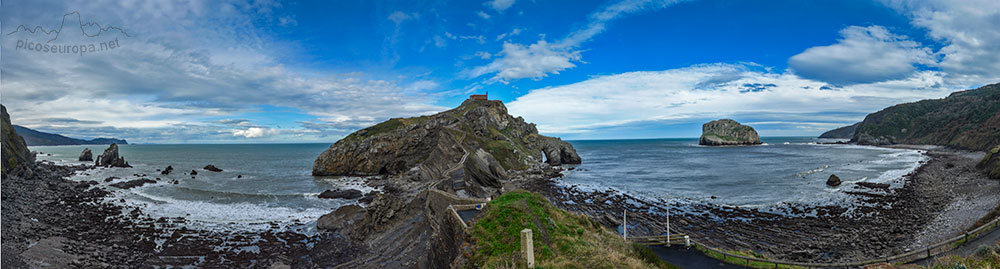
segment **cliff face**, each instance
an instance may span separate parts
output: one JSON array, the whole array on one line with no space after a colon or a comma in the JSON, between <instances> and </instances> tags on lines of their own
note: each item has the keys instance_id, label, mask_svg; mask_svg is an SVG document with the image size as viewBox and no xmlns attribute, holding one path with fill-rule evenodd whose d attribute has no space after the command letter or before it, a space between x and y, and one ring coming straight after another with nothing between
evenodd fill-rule
<instances>
[{"instance_id":1,"label":"cliff face","mask_svg":"<svg viewBox=\"0 0 1000 269\"><path fill-rule=\"evenodd\" d=\"M728 119L720 119L703 124L703 133L698 141L700 145L720 146L721 145L750 145L761 144L760 140L757 133L752 127L740 124L734 120Z\"/></svg>"},{"instance_id":2,"label":"cliff face","mask_svg":"<svg viewBox=\"0 0 1000 269\"><path fill-rule=\"evenodd\" d=\"M992 146L1000 144L1000 84L992 84L973 90L956 92L943 99L934 99L896 105L868 115L858 127L852 141L862 144L873 145L904 144L925 144L942 145L971 150L989 150Z\"/></svg>"},{"instance_id":3,"label":"cliff face","mask_svg":"<svg viewBox=\"0 0 1000 269\"><path fill-rule=\"evenodd\" d=\"M465 156L481 149L490 154L504 170L522 170L545 159L549 165L580 163L580 159L570 144L557 138L539 135L534 124L526 123L523 118L510 116L501 101L467 100L457 108L431 115L409 118L395 118L355 132L337 142L319 156L314 164L313 175L401 175L418 181L441 178L448 172L452 172Z\"/></svg>"},{"instance_id":4,"label":"cliff face","mask_svg":"<svg viewBox=\"0 0 1000 269\"><path fill-rule=\"evenodd\" d=\"M0 126L2 133L2 159L3 161L0 173L5 173L11 169L21 165L33 165L35 160L34 154L29 151L23 138L17 134L12 125L7 111L5 106L0 105L0 110L2 110L2 126Z\"/></svg>"},{"instance_id":5,"label":"cliff face","mask_svg":"<svg viewBox=\"0 0 1000 269\"><path fill-rule=\"evenodd\" d=\"M993 179L1000 179L1000 145L998 145L987 151L985 156L978 166L981 168L985 169L989 177Z\"/></svg>"},{"instance_id":6,"label":"cliff face","mask_svg":"<svg viewBox=\"0 0 1000 269\"><path fill-rule=\"evenodd\" d=\"M853 138L857 128L861 124L860 122L854 124L834 129L823 133L818 138L843 139L849 139Z\"/></svg>"}]
</instances>

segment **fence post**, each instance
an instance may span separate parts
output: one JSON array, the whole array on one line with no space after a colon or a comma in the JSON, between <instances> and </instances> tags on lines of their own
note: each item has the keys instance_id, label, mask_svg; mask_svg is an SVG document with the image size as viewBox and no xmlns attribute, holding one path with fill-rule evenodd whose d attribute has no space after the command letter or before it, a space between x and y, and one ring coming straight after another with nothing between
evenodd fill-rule
<instances>
[{"instance_id":1,"label":"fence post","mask_svg":"<svg viewBox=\"0 0 1000 269\"><path fill-rule=\"evenodd\" d=\"M528 268L532 268L535 266L533 253L532 230L530 229L523 229L521 232L521 245L522 255L526 260Z\"/></svg>"},{"instance_id":2,"label":"fence post","mask_svg":"<svg viewBox=\"0 0 1000 269\"><path fill-rule=\"evenodd\" d=\"M684 236L685 242L685 247L690 247L691 245L690 237L687 235Z\"/></svg>"}]
</instances>

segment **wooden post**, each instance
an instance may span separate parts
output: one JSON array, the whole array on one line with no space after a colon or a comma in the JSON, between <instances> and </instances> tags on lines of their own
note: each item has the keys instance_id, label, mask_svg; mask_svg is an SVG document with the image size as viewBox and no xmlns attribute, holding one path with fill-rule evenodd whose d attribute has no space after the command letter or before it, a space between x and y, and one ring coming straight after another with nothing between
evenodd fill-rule
<instances>
[{"instance_id":1,"label":"wooden post","mask_svg":"<svg viewBox=\"0 0 1000 269\"><path fill-rule=\"evenodd\" d=\"M684 236L685 241L685 245L686 247L690 247L691 244L690 237L687 235Z\"/></svg>"},{"instance_id":2,"label":"wooden post","mask_svg":"<svg viewBox=\"0 0 1000 269\"><path fill-rule=\"evenodd\" d=\"M627 240L627 210L623 210L623 238Z\"/></svg>"},{"instance_id":3,"label":"wooden post","mask_svg":"<svg viewBox=\"0 0 1000 269\"><path fill-rule=\"evenodd\" d=\"M521 232L521 247L522 255L526 260L528 269L535 267L533 252L532 229L523 229Z\"/></svg>"}]
</instances>

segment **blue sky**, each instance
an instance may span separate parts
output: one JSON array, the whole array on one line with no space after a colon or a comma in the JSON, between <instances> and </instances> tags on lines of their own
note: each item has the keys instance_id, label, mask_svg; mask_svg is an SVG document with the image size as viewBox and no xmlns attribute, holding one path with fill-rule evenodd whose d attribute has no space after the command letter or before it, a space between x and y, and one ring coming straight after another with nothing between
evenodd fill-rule
<instances>
[{"instance_id":1,"label":"blue sky","mask_svg":"<svg viewBox=\"0 0 1000 269\"><path fill-rule=\"evenodd\" d=\"M434 113L459 105L469 94L489 91L490 98L505 101L511 113L538 124L541 133L571 139L698 137L701 123L718 118L732 118L755 127L762 136L809 136L862 120L866 114L897 103L947 96L951 92L1000 81L1000 3L993 1L730 1L714 0L662 1L645 0L559 1L493 0L489 1L187 1L120 2L116 1L3 1L0 16L4 38L0 46L0 96L17 124L76 137L117 136L141 143L332 142L356 130L392 117L405 117ZM82 54L41 52L24 48L28 42L50 45L98 44L117 37L120 48ZM22 27L57 30L64 17L70 22L53 42L52 34L24 31ZM82 35L76 24L74 10L86 25Z\"/></svg>"}]
</instances>

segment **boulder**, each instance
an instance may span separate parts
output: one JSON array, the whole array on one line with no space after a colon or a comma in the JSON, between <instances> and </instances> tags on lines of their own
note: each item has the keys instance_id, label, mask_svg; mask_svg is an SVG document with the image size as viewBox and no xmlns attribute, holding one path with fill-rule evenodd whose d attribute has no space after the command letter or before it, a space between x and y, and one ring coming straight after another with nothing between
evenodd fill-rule
<instances>
[{"instance_id":1,"label":"boulder","mask_svg":"<svg viewBox=\"0 0 1000 269\"><path fill-rule=\"evenodd\" d=\"M168 167L162 170L161 173L163 175L168 175L175 169L172 166L168 165Z\"/></svg>"},{"instance_id":2,"label":"boulder","mask_svg":"<svg viewBox=\"0 0 1000 269\"><path fill-rule=\"evenodd\" d=\"M118 144L111 144L104 152L104 153L98 156L95 163L96 166L107 167L132 167L125 161L124 157L119 156L118 148Z\"/></svg>"},{"instance_id":3,"label":"boulder","mask_svg":"<svg viewBox=\"0 0 1000 269\"><path fill-rule=\"evenodd\" d=\"M89 148L85 148L81 153L78 159L80 161L93 161L93 158L91 150Z\"/></svg>"},{"instance_id":4,"label":"boulder","mask_svg":"<svg viewBox=\"0 0 1000 269\"><path fill-rule=\"evenodd\" d=\"M210 165L207 165L202 169L214 172L222 172L223 170L214 166L215 165L208 164Z\"/></svg>"},{"instance_id":5,"label":"boulder","mask_svg":"<svg viewBox=\"0 0 1000 269\"><path fill-rule=\"evenodd\" d=\"M757 145L761 143L757 133L752 127L744 125L730 119L720 119L703 124L703 133L698 141L700 145L716 146L731 145Z\"/></svg>"},{"instance_id":6,"label":"boulder","mask_svg":"<svg viewBox=\"0 0 1000 269\"><path fill-rule=\"evenodd\" d=\"M506 180L508 176L506 171L494 157L483 149L479 148L473 153L468 156L464 164L466 181L482 187L487 187L498 188L502 187L502 182Z\"/></svg>"},{"instance_id":7,"label":"boulder","mask_svg":"<svg viewBox=\"0 0 1000 269\"><path fill-rule=\"evenodd\" d=\"M321 216L317 221L317 228L321 230L328 230L333 231L345 228L350 227L359 221L363 220L364 218L365 209L357 205L345 205L347 206L342 206L333 212Z\"/></svg>"},{"instance_id":8,"label":"boulder","mask_svg":"<svg viewBox=\"0 0 1000 269\"><path fill-rule=\"evenodd\" d=\"M323 192L319 195L319 198L326 199L354 199L361 198L363 195L360 190L352 189L339 189L337 190L327 190Z\"/></svg>"},{"instance_id":9,"label":"boulder","mask_svg":"<svg viewBox=\"0 0 1000 269\"><path fill-rule=\"evenodd\" d=\"M833 174L831 174L826 183L829 186L833 187L838 186L842 183L841 179L837 176Z\"/></svg>"},{"instance_id":10,"label":"boulder","mask_svg":"<svg viewBox=\"0 0 1000 269\"><path fill-rule=\"evenodd\" d=\"M196 170L192 170L190 173L191 176L196 175L198 174Z\"/></svg>"}]
</instances>

